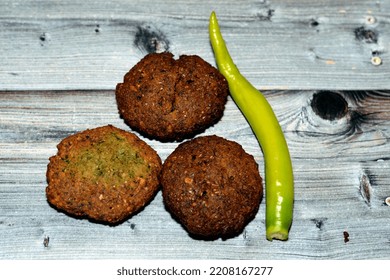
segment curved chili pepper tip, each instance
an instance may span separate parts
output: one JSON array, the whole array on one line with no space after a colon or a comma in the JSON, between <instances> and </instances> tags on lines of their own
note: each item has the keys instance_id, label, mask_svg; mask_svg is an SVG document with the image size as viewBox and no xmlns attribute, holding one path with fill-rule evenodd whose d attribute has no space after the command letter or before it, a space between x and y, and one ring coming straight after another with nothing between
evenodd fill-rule
<instances>
[{"instance_id":1,"label":"curved chili pepper tip","mask_svg":"<svg viewBox=\"0 0 390 280\"><path fill-rule=\"evenodd\" d=\"M247 120L253 131L262 149L265 163L265 184L266 206L266 238L271 241L274 239L283 240L287 240L293 217L294 185L293 172L291 160L287 144L282 130L273 110L263 94L256 89L240 72L232 60L221 33L215 12L212 12L210 17L209 28L210 39L219 71L222 73L228 82L231 96Z\"/></svg>"}]
</instances>

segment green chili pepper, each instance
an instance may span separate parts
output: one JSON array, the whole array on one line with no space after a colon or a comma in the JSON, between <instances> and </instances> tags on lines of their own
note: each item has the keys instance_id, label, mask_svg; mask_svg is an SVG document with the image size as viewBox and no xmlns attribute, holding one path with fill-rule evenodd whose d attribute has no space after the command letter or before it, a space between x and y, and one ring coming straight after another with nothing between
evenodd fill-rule
<instances>
[{"instance_id":1,"label":"green chili pepper","mask_svg":"<svg viewBox=\"0 0 390 280\"><path fill-rule=\"evenodd\" d=\"M266 207L266 238L271 241L274 239L287 240L293 217L294 183L291 159L286 141L283 132L277 119L270 105L262 93L258 90L241 74L231 58L220 31L217 18L215 12L210 15L209 31L210 39L218 68L228 82L231 96L249 123L261 147L263 153L265 164L265 185Z\"/></svg>"}]
</instances>

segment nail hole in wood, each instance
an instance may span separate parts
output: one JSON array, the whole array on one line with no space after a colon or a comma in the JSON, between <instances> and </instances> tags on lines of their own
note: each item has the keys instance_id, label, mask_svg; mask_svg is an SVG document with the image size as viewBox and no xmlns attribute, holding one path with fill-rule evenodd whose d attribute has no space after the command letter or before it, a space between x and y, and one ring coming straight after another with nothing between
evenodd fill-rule
<instances>
[{"instance_id":1,"label":"nail hole in wood","mask_svg":"<svg viewBox=\"0 0 390 280\"><path fill-rule=\"evenodd\" d=\"M371 59L371 63L376 66L378 66L382 64L382 59L378 56L373 56Z\"/></svg>"},{"instance_id":2,"label":"nail hole in wood","mask_svg":"<svg viewBox=\"0 0 390 280\"><path fill-rule=\"evenodd\" d=\"M372 24L376 23L376 18L372 16L367 16L366 19L367 24Z\"/></svg>"},{"instance_id":3,"label":"nail hole in wood","mask_svg":"<svg viewBox=\"0 0 390 280\"><path fill-rule=\"evenodd\" d=\"M317 20L313 19L311 19L310 22L310 26L312 27L316 27L320 24L319 23Z\"/></svg>"}]
</instances>

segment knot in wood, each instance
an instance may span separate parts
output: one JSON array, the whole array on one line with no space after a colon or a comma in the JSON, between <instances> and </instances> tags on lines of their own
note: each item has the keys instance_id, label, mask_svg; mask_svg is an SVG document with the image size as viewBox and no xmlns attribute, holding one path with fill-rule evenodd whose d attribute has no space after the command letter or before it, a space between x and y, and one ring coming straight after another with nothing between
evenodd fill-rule
<instances>
[{"instance_id":1,"label":"knot in wood","mask_svg":"<svg viewBox=\"0 0 390 280\"><path fill-rule=\"evenodd\" d=\"M330 91L321 91L313 95L313 98L311 102L311 106L314 112L319 116L324 119L332 121L332 120L339 119L343 117L347 114L348 110L348 104L344 97L338 93Z\"/></svg>"},{"instance_id":2,"label":"knot in wood","mask_svg":"<svg viewBox=\"0 0 390 280\"><path fill-rule=\"evenodd\" d=\"M354 30L355 36L357 40L362 41L369 44L378 42L378 32L372 29L368 29L362 26L363 27L359 27Z\"/></svg>"}]
</instances>

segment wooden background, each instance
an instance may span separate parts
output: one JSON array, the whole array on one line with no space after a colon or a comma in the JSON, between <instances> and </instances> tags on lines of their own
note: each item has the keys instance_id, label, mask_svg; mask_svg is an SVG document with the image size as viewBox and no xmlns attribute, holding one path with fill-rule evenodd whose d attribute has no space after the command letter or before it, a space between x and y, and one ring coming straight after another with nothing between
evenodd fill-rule
<instances>
[{"instance_id":1,"label":"wooden background","mask_svg":"<svg viewBox=\"0 0 390 280\"><path fill-rule=\"evenodd\" d=\"M196 0L132 1L119 0L109 1L41 1L0 1L0 259L192 259L390 259L390 207L384 202L390 191L390 1L291 0L211 1ZM114 94L115 87L126 72L148 52L170 51L175 54L197 54L215 66L214 59L208 38L208 18L212 10L216 11L225 38L238 67L256 87L262 90L273 107L285 132L293 161L296 193L293 225L287 242L265 240L264 200L256 217L239 236L227 240L205 241L192 239L164 208L160 192L142 212L122 224L112 227L75 219L58 212L47 204L45 195L46 179L45 175L48 158L56 152L56 145L66 136L85 129L110 124L129 130L118 115ZM203 135L216 134L238 142L255 157L263 174L264 163L260 148L250 128L233 102L229 98L224 116L219 123L205 131ZM142 138L157 150L163 160L173 151L178 143L162 143Z\"/></svg>"}]
</instances>

